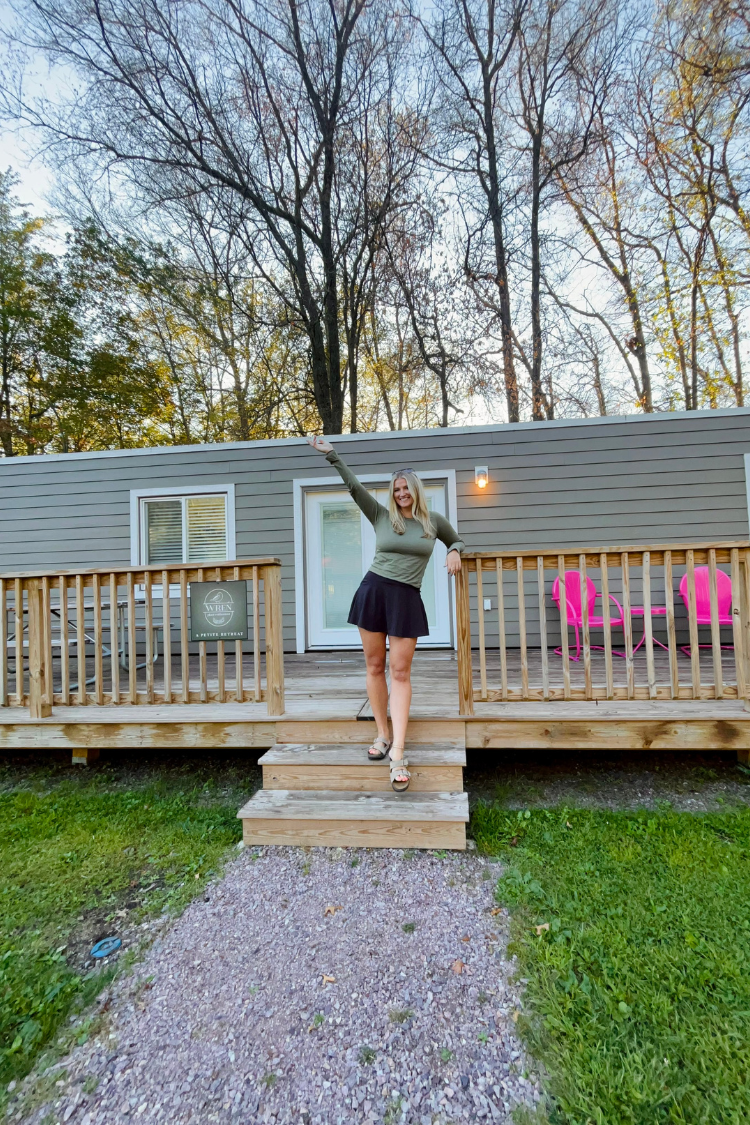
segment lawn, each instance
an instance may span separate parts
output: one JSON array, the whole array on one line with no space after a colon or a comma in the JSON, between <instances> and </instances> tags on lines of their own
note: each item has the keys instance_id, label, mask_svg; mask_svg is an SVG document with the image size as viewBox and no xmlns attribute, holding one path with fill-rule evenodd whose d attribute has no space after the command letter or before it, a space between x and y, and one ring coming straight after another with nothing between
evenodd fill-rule
<instances>
[{"instance_id":1,"label":"lawn","mask_svg":"<svg viewBox=\"0 0 750 1125\"><path fill-rule=\"evenodd\" d=\"M203 886L242 836L236 810L254 787L243 782L252 769L238 765L216 776L209 762L86 770L45 766L0 769L0 1034L0 1110L9 1080L27 1073L45 1047L52 1042L71 1013L82 1009L112 975L92 969L87 950L98 937L133 930L136 924L164 912L178 912Z\"/></svg>"},{"instance_id":2,"label":"lawn","mask_svg":"<svg viewBox=\"0 0 750 1125\"><path fill-rule=\"evenodd\" d=\"M482 802L473 813L472 826L480 851L499 857L505 866L497 887L497 899L513 911L511 950L518 956L520 976L528 980L525 996L526 1013L518 1023L532 1053L545 1065L551 1125L655 1125L662 1122L701 1125L743 1124L750 1120L748 1045L750 1038L750 810L698 815L674 811L664 803L659 812L642 813L560 809L514 812Z\"/></svg>"}]
</instances>

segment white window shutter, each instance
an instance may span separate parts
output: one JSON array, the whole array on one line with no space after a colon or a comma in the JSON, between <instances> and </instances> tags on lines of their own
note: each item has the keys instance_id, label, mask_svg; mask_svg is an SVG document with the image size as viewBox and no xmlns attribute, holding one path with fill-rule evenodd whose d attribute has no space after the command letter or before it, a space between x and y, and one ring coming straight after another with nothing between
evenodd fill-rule
<instances>
[{"instance_id":1,"label":"white window shutter","mask_svg":"<svg viewBox=\"0 0 750 1125\"><path fill-rule=\"evenodd\" d=\"M181 563L183 559L182 520L182 500L159 500L146 502L146 531L147 547L145 565L152 565L174 563Z\"/></svg>"},{"instance_id":2,"label":"white window shutter","mask_svg":"<svg viewBox=\"0 0 750 1125\"><path fill-rule=\"evenodd\" d=\"M191 497L186 500L187 514L187 562L196 562L225 561L227 557L227 537L226 498L222 496L207 496L205 497Z\"/></svg>"}]
</instances>

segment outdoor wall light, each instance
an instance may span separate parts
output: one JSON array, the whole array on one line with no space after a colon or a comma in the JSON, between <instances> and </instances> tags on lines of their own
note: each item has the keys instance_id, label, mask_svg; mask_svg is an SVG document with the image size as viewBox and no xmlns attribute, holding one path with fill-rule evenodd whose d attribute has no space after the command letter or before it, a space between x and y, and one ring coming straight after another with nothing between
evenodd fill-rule
<instances>
[{"instance_id":1,"label":"outdoor wall light","mask_svg":"<svg viewBox=\"0 0 750 1125\"><path fill-rule=\"evenodd\" d=\"M475 469L475 483L479 489L483 489L487 486L489 477L488 476L488 466L477 466Z\"/></svg>"}]
</instances>

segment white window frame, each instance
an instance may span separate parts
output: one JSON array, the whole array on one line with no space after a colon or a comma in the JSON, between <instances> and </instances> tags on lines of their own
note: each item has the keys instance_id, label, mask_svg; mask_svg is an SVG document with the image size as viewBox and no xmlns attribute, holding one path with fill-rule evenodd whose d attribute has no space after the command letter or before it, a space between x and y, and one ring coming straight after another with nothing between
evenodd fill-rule
<instances>
[{"instance_id":1,"label":"white window frame","mask_svg":"<svg viewBox=\"0 0 750 1125\"><path fill-rule=\"evenodd\" d=\"M295 614L296 620L296 652L301 653L307 652L306 596L305 529L305 492L325 490L338 491L346 487L337 472L334 476L293 478L294 545ZM416 475L425 483L445 485L447 508L446 518L457 531L457 505L456 474L454 469L419 470ZM390 474L376 473L357 474L359 480L365 485L386 486L390 483ZM455 597L451 595L452 649L457 649L457 632L455 610Z\"/></svg>"},{"instance_id":2,"label":"white window frame","mask_svg":"<svg viewBox=\"0 0 750 1125\"><path fill-rule=\"evenodd\" d=\"M131 565L135 567L145 566L145 533L144 529L145 511L143 500L166 499L187 499L197 496L219 496L224 495L226 508L226 524L227 562L235 561L236 555L235 508L235 487L233 482L207 485L195 485L191 487L176 487L156 489L130 489L130 498Z\"/></svg>"}]
</instances>

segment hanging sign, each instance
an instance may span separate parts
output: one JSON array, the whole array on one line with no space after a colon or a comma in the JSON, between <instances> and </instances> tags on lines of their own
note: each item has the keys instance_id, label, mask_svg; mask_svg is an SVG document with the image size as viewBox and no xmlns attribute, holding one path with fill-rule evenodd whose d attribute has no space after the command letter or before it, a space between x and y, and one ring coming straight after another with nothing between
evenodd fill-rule
<instances>
[{"instance_id":1,"label":"hanging sign","mask_svg":"<svg viewBox=\"0 0 750 1125\"><path fill-rule=\"evenodd\" d=\"M247 609L247 586L245 581L228 581L226 582L193 582L189 583L190 597L190 641L248 640Z\"/></svg>"}]
</instances>

